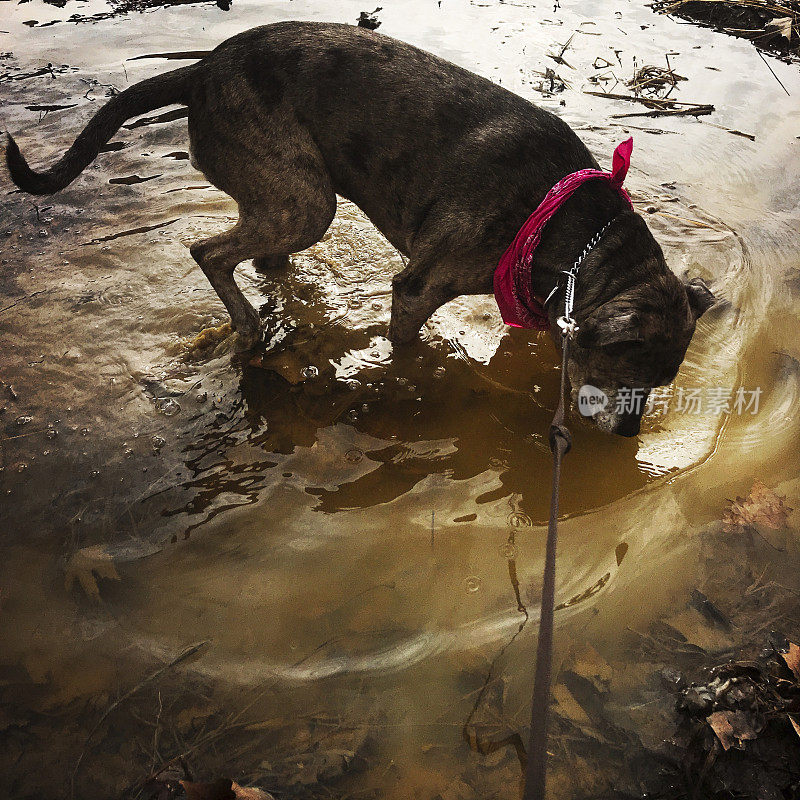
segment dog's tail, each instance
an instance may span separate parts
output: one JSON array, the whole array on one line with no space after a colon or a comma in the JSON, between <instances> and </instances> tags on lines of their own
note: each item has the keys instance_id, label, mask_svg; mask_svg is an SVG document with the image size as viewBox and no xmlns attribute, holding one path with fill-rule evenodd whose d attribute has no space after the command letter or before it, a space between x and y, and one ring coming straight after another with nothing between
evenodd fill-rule
<instances>
[{"instance_id":1,"label":"dog's tail","mask_svg":"<svg viewBox=\"0 0 800 800\"><path fill-rule=\"evenodd\" d=\"M20 189L35 195L51 194L65 188L86 168L97 155L101 147L106 144L127 119L167 105L188 103L191 78L199 65L195 64L144 80L130 87L114 97L97 112L61 159L51 168L42 172L36 172L29 167L18 146L9 133L6 148L6 161L11 178Z\"/></svg>"}]
</instances>

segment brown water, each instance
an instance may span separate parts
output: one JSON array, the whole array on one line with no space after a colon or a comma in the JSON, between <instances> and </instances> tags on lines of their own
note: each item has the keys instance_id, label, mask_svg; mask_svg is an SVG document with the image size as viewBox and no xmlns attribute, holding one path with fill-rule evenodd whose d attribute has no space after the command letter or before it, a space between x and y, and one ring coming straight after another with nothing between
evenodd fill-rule
<instances>
[{"instance_id":1,"label":"brown water","mask_svg":"<svg viewBox=\"0 0 800 800\"><path fill-rule=\"evenodd\" d=\"M74 185L52 198L29 198L3 184L0 268L2 565L0 571L1 730L59 719L54 740L21 744L6 782L12 795L63 793L91 726L114 699L191 643L209 642L182 672L202 696L200 719L224 708L252 726L252 739L282 732L247 761L250 776L277 790L280 759L302 753L311 720L347 731L371 727L371 755L347 796L456 798L466 768L478 796L515 797L519 768L512 757L483 763L460 736L492 663L506 681L503 727L525 733L549 486L548 426L560 376L550 340L503 327L491 297L456 300L437 313L411 348L395 353L384 336L399 257L354 206L345 201L323 242L295 257L287 278L265 278L243 264L238 281L266 318L269 347L261 369L232 362L228 337L204 349L191 344L199 332L225 322L224 310L188 253L188 244L231 226L236 206L189 167L183 110L165 110L128 123ZM703 317L674 388L761 387L758 414L650 415L636 440L607 437L573 416L574 447L564 473L558 589L559 660L577 640L625 663L623 633L681 607L698 579L697 534L757 478L798 498L798 328L800 185L800 74L773 60L789 98L748 43L654 15L636 3L585 3L573 9L525 4L408 1L380 11L384 31L462 64L564 116L606 165L615 144L631 132L636 144L629 186L675 271L707 278L726 302ZM105 3L68 1L62 9L34 2L3 7L0 38L0 114L32 162L45 162L64 150L107 93L196 57L240 29L286 18L355 21L359 2L236 2L227 14L212 6L183 6L77 24L69 16L105 13ZM614 119L634 107L581 93L598 72L629 79L635 64L663 64L665 53L681 75L680 98L717 106L708 119ZM89 749L75 774L78 797L117 791L202 738L195 727L156 747L151 764L117 744ZM573 765L554 779L554 797L568 797L589 780ZM549 66L571 85L553 96L536 89ZM625 709L629 675L613 686L617 705ZM546 57L572 36L564 66ZM41 772L39 747L51 752L52 768ZM133 739L135 722L125 717L118 730ZM357 751L355 733L340 748ZM595 70L598 56L614 66Z\"/></svg>"}]
</instances>

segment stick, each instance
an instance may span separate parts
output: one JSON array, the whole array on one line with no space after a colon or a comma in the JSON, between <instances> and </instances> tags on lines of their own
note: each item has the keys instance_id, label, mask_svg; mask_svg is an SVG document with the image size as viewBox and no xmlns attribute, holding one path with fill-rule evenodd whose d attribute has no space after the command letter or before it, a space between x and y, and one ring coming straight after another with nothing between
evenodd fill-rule
<instances>
[{"instance_id":1,"label":"stick","mask_svg":"<svg viewBox=\"0 0 800 800\"><path fill-rule=\"evenodd\" d=\"M70 797L74 800L76 778L90 741L93 736L105 720L115 709L145 686L181 662L195 654L207 644L209 640L205 640L188 647L171 661L148 676L109 706L89 733L84 744L83 749L73 770L70 782Z\"/></svg>"}]
</instances>

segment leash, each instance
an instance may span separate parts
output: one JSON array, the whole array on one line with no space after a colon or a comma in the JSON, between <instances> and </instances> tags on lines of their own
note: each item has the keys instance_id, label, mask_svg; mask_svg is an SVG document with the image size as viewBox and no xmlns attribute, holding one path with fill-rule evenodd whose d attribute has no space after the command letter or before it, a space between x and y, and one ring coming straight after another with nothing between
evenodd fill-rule
<instances>
[{"instance_id":1,"label":"leash","mask_svg":"<svg viewBox=\"0 0 800 800\"><path fill-rule=\"evenodd\" d=\"M564 423L568 399L568 384L567 367L570 342L578 332L576 320L572 317L577 276L583 261L597 244L611 223L610 221L593 237L570 269L561 272L567 277L564 292L564 313L557 321L561 334L562 361L559 400L549 429L549 443L553 458L551 501L543 576L540 619L531 715L531 725L523 800L546 800L547 728L551 683L557 541L561 467L563 458L572 447L571 433ZM546 306L559 287L558 283L544 302Z\"/></svg>"}]
</instances>

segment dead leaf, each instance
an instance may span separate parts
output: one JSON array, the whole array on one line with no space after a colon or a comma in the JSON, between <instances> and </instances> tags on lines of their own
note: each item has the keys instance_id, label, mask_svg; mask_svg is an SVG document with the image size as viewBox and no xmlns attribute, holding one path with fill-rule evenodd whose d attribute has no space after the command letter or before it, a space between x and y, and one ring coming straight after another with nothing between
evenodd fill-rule
<instances>
[{"instance_id":1,"label":"dead leaf","mask_svg":"<svg viewBox=\"0 0 800 800\"><path fill-rule=\"evenodd\" d=\"M724 750L728 750L732 747L744 749L744 741L757 739L757 733L751 725L745 713L741 711L726 711L716 711L707 717L707 721L719 740Z\"/></svg>"},{"instance_id":2,"label":"dead leaf","mask_svg":"<svg viewBox=\"0 0 800 800\"><path fill-rule=\"evenodd\" d=\"M572 672L590 682L598 693L607 692L612 678L613 672L611 667L608 663L590 644L586 643L585 645L575 650L567 660L565 664L565 669Z\"/></svg>"},{"instance_id":3,"label":"dead leaf","mask_svg":"<svg viewBox=\"0 0 800 800\"><path fill-rule=\"evenodd\" d=\"M591 725L591 721L586 712L580 705L564 683L558 683L553 686L551 691L553 699L556 701L556 713L566 719L580 726L587 725Z\"/></svg>"},{"instance_id":4,"label":"dead leaf","mask_svg":"<svg viewBox=\"0 0 800 800\"><path fill-rule=\"evenodd\" d=\"M67 563L65 569L65 587L68 592L77 580L87 596L95 602L100 603L101 599L97 578L101 578L118 581L120 580L111 555L103 545L96 545L83 548L74 553Z\"/></svg>"},{"instance_id":5,"label":"dead leaf","mask_svg":"<svg viewBox=\"0 0 800 800\"><path fill-rule=\"evenodd\" d=\"M187 800L275 800L270 794L256 787L243 787L229 779L220 779L210 782L201 782L179 781L185 791Z\"/></svg>"},{"instance_id":6,"label":"dead leaf","mask_svg":"<svg viewBox=\"0 0 800 800\"><path fill-rule=\"evenodd\" d=\"M790 642L789 645L789 650L785 653L781 653L781 655L786 664L793 673L798 682L800 682L800 646Z\"/></svg>"},{"instance_id":7,"label":"dead leaf","mask_svg":"<svg viewBox=\"0 0 800 800\"><path fill-rule=\"evenodd\" d=\"M778 17L771 20L765 27L765 32L774 33L784 38L789 42L791 41L792 33L793 18L789 16L785 17Z\"/></svg>"},{"instance_id":8,"label":"dead leaf","mask_svg":"<svg viewBox=\"0 0 800 800\"><path fill-rule=\"evenodd\" d=\"M232 788L237 800L274 800L273 796L265 791L256 787L243 787L233 781Z\"/></svg>"},{"instance_id":9,"label":"dead leaf","mask_svg":"<svg viewBox=\"0 0 800 800\"><path fill-rule=\"evenodd\" d=\"M780 530L786 525L789 514L793 509L785 505L786 497L777 495L774 491L768 488L760 481L756 480L747 498L737 497L723 515L723 520L726 532L734 532L739 529L752 527L758 525L775 530Z\"/></svg>"},{"instance_id":10,"label":"dead leaf","mask_svg":"<svg viewBox=\"0 0 800 800\"><path fill-rule=\"evenodd\" d=\"M212 782L193 782L182 780L179 782L184 788L187 800L236 800L236 796L232 788L232 781L228 779L219 779Z\"/></svg>"}]
</instances>

